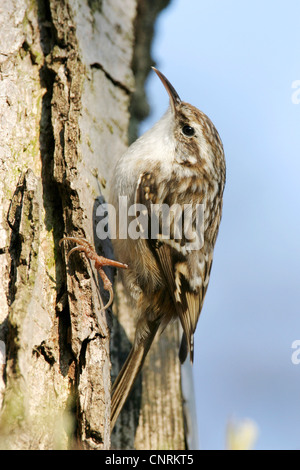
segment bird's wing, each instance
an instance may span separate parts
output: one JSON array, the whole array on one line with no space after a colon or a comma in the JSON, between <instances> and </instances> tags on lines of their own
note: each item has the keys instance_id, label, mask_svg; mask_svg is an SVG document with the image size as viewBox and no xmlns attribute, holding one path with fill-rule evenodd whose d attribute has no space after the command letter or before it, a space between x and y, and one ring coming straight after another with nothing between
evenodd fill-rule
<instances>
[{"instance_id":1,"label":"bird's wing","mask_svg":"<svg viewBox=\"0 0 300 470\"><path fill-rule=\"evenodd\" d=\"M149 172L141 174L137 185L135 202L142 205L146 208L148 215L147 227L141 229L147 238L147 242L157 262L166 281L166 285L173 300L176 313L180 319L184 334L180 352L180 358L183 363L189 350L190 358L193 362L193 336L200 313L207 285L204 278L199 279L199 287L195 287L191 281L191 273L192 257L200 257L200 252L186 252L185 248L187 240L185 240L183 232L181 240L172 236L172 225L171 223L170 237L166 238L164 229L161 218L153 210L153 204L157 204L157 196L159 189L155 187L155 180ZM199 271L205 277L206 263L204 259L204 269Z\"/></svg>"}]
</instances>

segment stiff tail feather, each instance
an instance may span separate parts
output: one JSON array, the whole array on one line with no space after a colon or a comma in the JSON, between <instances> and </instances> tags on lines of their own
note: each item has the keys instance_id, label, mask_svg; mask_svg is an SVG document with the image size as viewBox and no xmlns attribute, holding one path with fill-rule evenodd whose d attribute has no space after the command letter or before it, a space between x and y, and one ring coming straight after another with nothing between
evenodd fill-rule
<instances>
[{"instance_id":1,"label":"stiff tail feather","mask_svg":"<svg viewBox=\"0 0 300 470\"><path fill-rule=\"evenodd\" d=\"M112 388L111 409L111 430L112 430L119 415L133 387L135 381L143 365L144 361L153 341L159 325L157 323L149 332L145 338L141 338L138 344L133 346L123 366L116 379Z\"/></svg>"}]
</instances>

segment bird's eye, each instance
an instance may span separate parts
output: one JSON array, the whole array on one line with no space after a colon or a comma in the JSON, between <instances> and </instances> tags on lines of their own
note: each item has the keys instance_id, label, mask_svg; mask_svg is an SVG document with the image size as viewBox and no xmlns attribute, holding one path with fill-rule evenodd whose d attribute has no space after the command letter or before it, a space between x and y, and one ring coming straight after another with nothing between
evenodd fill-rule
<instances>
[{"instance_id":1,"label":"bird's eye","mask_svg":"<svg viewBox=\"0 0 300 470\"><path fill-rule=\"evenodd\" d=\"M183 134L189 137L193 136L195 133L195 129L192 127L188 125L184 125L182 128L182 130Z\"/></svg>"}]
</instances>

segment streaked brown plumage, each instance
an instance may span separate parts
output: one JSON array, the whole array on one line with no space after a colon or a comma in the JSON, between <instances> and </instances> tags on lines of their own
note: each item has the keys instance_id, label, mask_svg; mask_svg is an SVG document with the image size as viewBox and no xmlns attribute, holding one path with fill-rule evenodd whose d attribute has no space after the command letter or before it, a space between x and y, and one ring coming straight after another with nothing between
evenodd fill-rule
<instances>
[{"instance_id":1,"label":"streaked brown plumage","mask_svg":"<svg viewBox=\"0 0 300 470\"><path fill-rule=\"evenodd\" d=\"M172 319L179 317L184 332L180 350L180 359L183 363L189 351L191 361L193 361L193 337L206 293L213 259L213 251L221 219L223 190L225 182L225 162L222 142L214 126L207 116L192 105L181 101L176 91L163 74L154 69L164 85L170 97L170 108L157 124L133 144L117 163L111 189L111 201L117 209L119 196L128 196L128 206L135 204L143 204L147 209L150 223L150 215L152 204L180 204L204 204L204 245L199 249L191 251L186 250L187 242L184 237L180 240L159 238L155 239L116 239L113 243L116 258L129 265L129 269L122 271L123 281L128 293L136 303L138 315L134 345L113 386L111 423L113 427L141 368L148 351L157 332L161 332Z\"/></svg>"}]
</instances>

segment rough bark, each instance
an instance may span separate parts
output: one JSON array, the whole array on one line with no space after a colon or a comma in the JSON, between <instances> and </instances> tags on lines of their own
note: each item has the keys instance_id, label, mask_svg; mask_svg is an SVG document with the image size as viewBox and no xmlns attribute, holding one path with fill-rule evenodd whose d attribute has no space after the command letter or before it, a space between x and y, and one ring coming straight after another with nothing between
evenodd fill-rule
<instances>
[{"instance_id":1,"label":"rough bark","mask_svg":"<svg viewBox=\"0 0 300 470\"><path fill-rule=\"evenodd\" d=\"M83 236L96 245L97 250L110 252L110 244L100 244L95 235L97 206L107 197L108 185L117 157L126 150L130 107L132 114L131 136L135 133L137 122L147 111L143 88L151 60L149 51L155 16L168 1L124 0L2 0L0 8L0 140L0 408L0 448L24 449L82 448L89 449L106 449L110 447L110 340L111 312L104 312L102 306L107 297L92 265L78 252L66 260L67 247L62 250L58 242L63 235ZM175 324L158 341L145 365L143 376L119 421L112 439L112 446L120 448L185 448L180 372L177 356L178 331ZM117 372L132 340L134 328L134 316L118 282L114 310L112 351L113 377ZM134 70L137 85L136 93L132 95L134 84Z\"/></svg>"},{"instance_id":2,"label":"rough bark","mask_svg":"<svg viewBox=\"0 0 300 470\"><path fill-rule=\"evenodd\" d=\"M97 277L82 255L73 254L68 263L68 276L58 241L64 234L84 236L93 242L93 215L98 194L106 194L106 181L110 178L114 162L126 148L127 140L129 94L133 85L131 66L133 43L133 25L136 9L135 0L93 1L45 1L8 0L1 3L0 27L1 31L1 153L0 184L1 296L0 339L6 350L6 362L0 386L2 407L0 431L1 447L42 449L81 446L85 448L110 448L110 378L109 333L106 314L102 311Z\"/></svg>"},{"instance_id":3,"label":"rough bark","mask_svg":"<svg viewBox=\"0 0 300 470\"><path fill-rule=\"evenodd\" d=\"M160 12L169 5L170 0L139 0L137 6L137 12L134 24L135 40L132 63L132 68L135 79L135 89L131 96L130 107L129 139L129 143L135 141L138 136L138 131L139 125L148 115L150 111L150 105L147 99L145 89L145 83L151 68L155 63L152 57L151 50L152 40L154 36L156 20Z\"/></svg>"}]
</instances>

